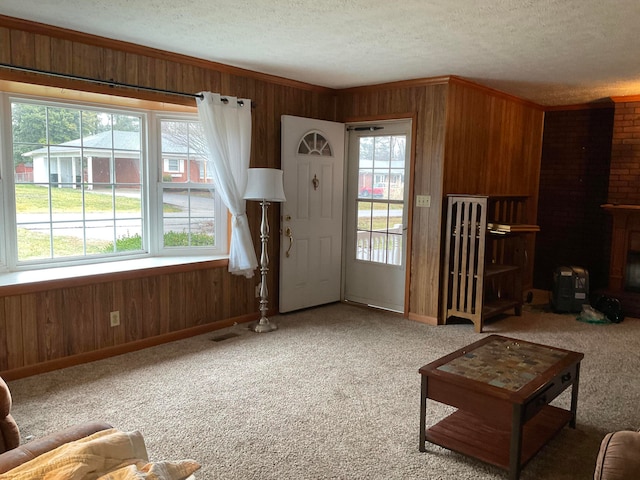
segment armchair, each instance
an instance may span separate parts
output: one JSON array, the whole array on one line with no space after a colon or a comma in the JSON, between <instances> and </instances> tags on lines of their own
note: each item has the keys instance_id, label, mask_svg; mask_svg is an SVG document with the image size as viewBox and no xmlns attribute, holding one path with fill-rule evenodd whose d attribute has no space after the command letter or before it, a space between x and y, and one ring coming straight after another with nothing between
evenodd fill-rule
<instances>
[{"instance_id":1,"label":"armchair","mask_svg":"<svg viewBox=\"0 0 640 480\"><path fill-rule=\"evenodd\" d=\"M639 478L640 466L640 432L636 431L617 431L608 434L603 438L597 458L594 476L594 480L634 480Z\"/></svg>"},{"instance_id":2,"label":"armchair","mask_svg":"<svg viewBox=\"0 0 640 480\"><path fill-rule=\"evenodd\" d=\"M85 422L31 441L21 445L19 428L11 414L12 400L10 391L5 381L0 377L0 473L4 473L44 453L52 450L66 443L80 439L102 430L112 428L108 423L99 421Z\"/></svg>"}]
</instances>

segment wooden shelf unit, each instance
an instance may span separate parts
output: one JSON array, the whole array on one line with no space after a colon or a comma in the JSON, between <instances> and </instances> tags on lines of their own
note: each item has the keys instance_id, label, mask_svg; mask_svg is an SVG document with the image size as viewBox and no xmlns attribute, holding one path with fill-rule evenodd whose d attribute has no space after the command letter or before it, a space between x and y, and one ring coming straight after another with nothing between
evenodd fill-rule
<instances>
[{"instance_id":1,"label":"wooden shelf unit","mask_svg":"<svg viewBox=\"0 0 640 480\"><path fill-rule=\"evenodd\" d=\"M523 299L522 277L526 256L524 235L540 230L537 226L526 222L526 196L505 195L499 196L459 195L449 195L447 208L443 292L443 324L453 317L471 320L477 332L482 332L484 320L514 308L515 315L521 315Z\"/></svg>"}]
</instances>

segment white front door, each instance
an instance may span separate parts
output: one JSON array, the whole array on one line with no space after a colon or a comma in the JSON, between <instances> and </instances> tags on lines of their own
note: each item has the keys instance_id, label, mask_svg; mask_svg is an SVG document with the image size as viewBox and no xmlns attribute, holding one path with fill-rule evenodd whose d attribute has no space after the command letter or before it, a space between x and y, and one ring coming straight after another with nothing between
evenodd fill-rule
<instances>
[{"instance_id":1,"label":"white front door","mask_svg":"<svg viewBox=\"0 0 640 480\"><path fill-rule=\"evenodd\" d=\"M284 186L286 201L281 207L281 235L279 301L280 312L287 312L340 300L342 243L342 223L344 180L344 149L345 125L340 123L283 115L281 119L281 162L284 173Z\"/></svg>"},{"instance_id":2,"label":"white front door","mask_svg":"<svg viewBox=\"0 0 640 480\"><path fill-rule=\"evenodd\" d=\"M407 214L411 143L411 120L398 120L363 124L356 124L348 126L348 181L346 214L345 277L344 300L404 313L406 265Z\"/></svg>"}]
</instances>

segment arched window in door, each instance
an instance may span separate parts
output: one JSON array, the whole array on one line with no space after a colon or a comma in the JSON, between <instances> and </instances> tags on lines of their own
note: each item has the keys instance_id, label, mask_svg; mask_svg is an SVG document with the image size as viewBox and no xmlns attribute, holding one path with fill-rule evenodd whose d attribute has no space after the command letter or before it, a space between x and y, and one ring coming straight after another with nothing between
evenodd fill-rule
<instances>
[{"instance_id":1,"label":"arched window in door","mask_svg":"<svg viewBox=\"0 0 640 480\"><path fill-rule=\"evenodd\" d=\"M312 131L305 134L301 139L298 146L298 154L326 156L333 156L333 152L329 142L321 132L317 131Z\"/></svg>"}]
</instances>

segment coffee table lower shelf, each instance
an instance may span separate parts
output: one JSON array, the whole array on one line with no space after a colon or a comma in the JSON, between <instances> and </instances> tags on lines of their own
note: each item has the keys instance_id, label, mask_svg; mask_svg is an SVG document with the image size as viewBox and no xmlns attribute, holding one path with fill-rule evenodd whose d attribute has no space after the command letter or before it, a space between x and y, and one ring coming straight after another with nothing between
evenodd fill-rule
<instances>
[{"instance_id":1,"label":"coffee table lower shelf","mask_svg":"<svg viewBox=\"0 0 640 480\"><path fill-rule=\"evenodd\" d=\"M498 429L488 425L476 416L466 412L458 410L426 430L426 440L456 452L464 454L509 471L510 461L511 430ZM538 451L566 425L570 422L572 415L570 411L548 405L524 425L521 458L521 466L525 465Z\"/></svg>"}]
</instances>

